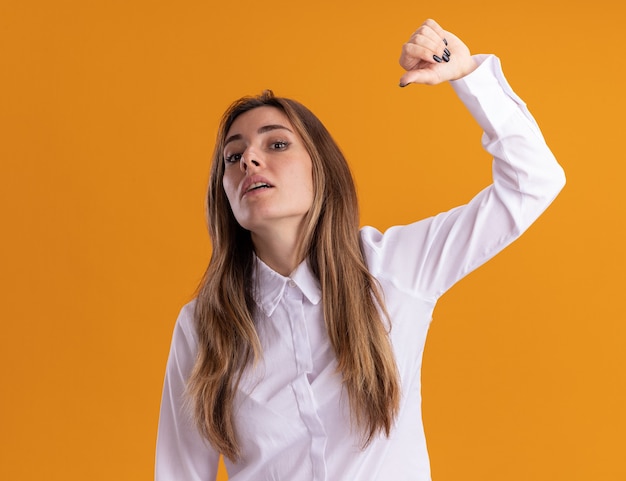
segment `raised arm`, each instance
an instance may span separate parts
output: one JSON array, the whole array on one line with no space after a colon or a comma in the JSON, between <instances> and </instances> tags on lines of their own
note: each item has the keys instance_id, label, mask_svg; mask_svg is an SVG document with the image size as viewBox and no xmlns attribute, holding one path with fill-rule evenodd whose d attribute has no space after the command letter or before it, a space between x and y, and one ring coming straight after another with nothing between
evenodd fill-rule
<instances>
[{"instance_id":1,"label":"raised arm","mask_svg":"<svg viewBox=\"0 0 626 481\"><path fill-rule=\"evenodd\" d=\"M488 55L470 56L469 49L453 34L444 30L435 21L427 20L403 47L400 64L408 70L402 77L401 84L415 83L436 84L447 80L483 130L482 146L493 156L493 183L478 194L467 204L411 225L394 227L383 234L371 228L363 229L362 238L370 269L374 275L384 277L389 274L398 287L435 299L462 277L495 255L522 234L549 205L564 185L564 174L547 145L536 123L523 102L512 90L503 75L498 58Z\"/></svg>"}]
</instances>

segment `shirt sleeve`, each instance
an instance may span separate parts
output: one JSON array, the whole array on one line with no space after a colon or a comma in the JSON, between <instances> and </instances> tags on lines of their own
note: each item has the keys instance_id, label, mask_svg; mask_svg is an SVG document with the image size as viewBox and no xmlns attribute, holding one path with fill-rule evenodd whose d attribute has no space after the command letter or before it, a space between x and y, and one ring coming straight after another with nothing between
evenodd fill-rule
<instances>
[{"instance_id":1,"label":"shirt sleeve","mask_svg":"<svg viewBox=\"0 0 626 481\"><path fill-rule=\"evenodd\" d=\"M370 227L363 228L361 234L365 254L370 270L375 277L383 277L402 289L417 293L429 299L437 299L457 281L495 255L517 238L533 223L554 199L565 183L564 173L548 147L536 123L523 102L512 90L502 72L499 60L494 55L477 55L476 59L479 65L476 70L464 78L451 82L455 91L483 130L482 145L493 157L493 183L477 195L466 205L410 225L392 227L383 234Z\"/></svg>"},{"instance_id":2,"label":"shirt sleeve","mask_svg":"<svg viewBox=\"0 0 626 481\"><path fill-rule=\"evenodd\" d=\"M186 383L194 364L197 350L197 340L193 321L194 303L192 302L183 307L177 320L173 335L166 371L161 404L156 450L155 481L207 481L216 479L219 455L200 434L195 425L190 407L185 403Z\"/></svg>"}]
</instances>

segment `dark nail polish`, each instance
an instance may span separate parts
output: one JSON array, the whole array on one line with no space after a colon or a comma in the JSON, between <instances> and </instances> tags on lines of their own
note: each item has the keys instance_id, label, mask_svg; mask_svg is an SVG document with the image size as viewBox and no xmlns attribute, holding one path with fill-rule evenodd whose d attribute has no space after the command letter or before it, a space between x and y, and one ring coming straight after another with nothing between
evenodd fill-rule
<instances>
[{"instance_id":1,"label":"dark nail polish","mask_svg":"<svg viewBox=\"0 0 626 481\"><path fill-rule=\"evenodd\" d=\"M408 84L399 83L399 87L403 88L407 86Z\"/></svg>"},{"instance_id":2,"label":"dark nail polish","mask_svg":"<svg viewBox=\"0 0 626 481\"><path fill-rule=\"evenodd\" d=\"M448 55L444 54L443 53L442 58L445 62L449 62L450 58Z\"/></svg>"},{"instance_id":3,"label":"dark nail polish","mask_svg":"<svg viewBox=\"0 0 626 481\"><path fill-rule=\"evenodd\" d=\"M443 39L443 41L445 45L446 47L448 44L447 40L444 38Z\"/></svg>"},{"instance_id":4,"label":"dark nail polish","mask_svg":"<svg viewBox=\"0 0 626 481\"><path fill-rule=\"evenodd\" d=\"M451 55L450 51L446 48L445 47L444 52L445 54L449 56L451 56Z\"/></svg>"},{"instance_id":5,"label":"dark nail polish","mask_svg":"<svg viewBox=\"0 0 626 481\"><path fill-rule=\"evenodd\" d=\"M433 59L438 63L441 63L442 61L442 59L436 55L433 55Z\"/></svg>"}]
</instances>

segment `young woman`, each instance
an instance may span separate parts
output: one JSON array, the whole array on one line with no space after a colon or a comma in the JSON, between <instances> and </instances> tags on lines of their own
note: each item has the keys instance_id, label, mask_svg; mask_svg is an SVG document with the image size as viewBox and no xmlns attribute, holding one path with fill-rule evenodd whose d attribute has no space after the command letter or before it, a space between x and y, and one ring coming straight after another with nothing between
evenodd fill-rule
<instances>
[{"instance_id":1,"label":"young woman","mask_svg":"<svg viewBox=\"0 0 626 481\"><path fill-rule=\"evenodd\" d=\"M165 380L157 445L156 479L160 481L215 480L219 454L225 455L230 480L429 480L431 476L421 418L420 395L420 367L426 335L437 299L453 284L515 240L552 201L564 184L564 176L522 101L511 91L494 56L471 56L467 47L454 35L428 19L403 47L400 63L407 71L400 84L449 82L484 130L483 145L494 156L493 183L466 205L410 225L394 227L383 233L369 227L359 229L357 198L348 165L329 133L311 112L293 100L274 97L271 92L238 101L225 113L217 138L208 191L208 214L213 255L196 299L182 309L175 328Z\"/></svg>"}]
</instances>

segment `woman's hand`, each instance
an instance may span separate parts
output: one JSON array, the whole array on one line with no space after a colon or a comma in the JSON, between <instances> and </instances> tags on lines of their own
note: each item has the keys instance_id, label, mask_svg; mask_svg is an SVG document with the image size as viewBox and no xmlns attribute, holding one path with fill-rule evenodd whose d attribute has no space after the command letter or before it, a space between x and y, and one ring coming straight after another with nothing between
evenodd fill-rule
<instances>
[{"instance_id":1,"label":"woman's hand","mask_svg":"<svg viewBox=\"0 0 626 481\"><path fill-rule=\"evenodd\" d=\"M413 33L408 42L403 45L401 56L399 61L401 66L408 71L400 78L400 86L403 87L411 83L434 85L446 81L458 79L472 72L477 65L468 48L460 39L450 32L444 30L433 19L428 19Z\"/></svg>"}]
</instances>

